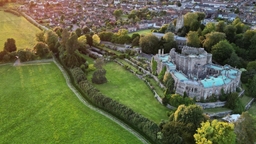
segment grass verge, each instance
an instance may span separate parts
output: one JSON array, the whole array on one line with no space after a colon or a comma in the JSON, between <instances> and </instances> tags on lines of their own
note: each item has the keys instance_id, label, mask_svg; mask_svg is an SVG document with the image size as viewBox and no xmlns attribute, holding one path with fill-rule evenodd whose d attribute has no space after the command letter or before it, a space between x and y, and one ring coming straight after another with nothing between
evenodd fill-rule
<instances>
[{"instance_id":1,"label":"grass verge","mask_svg":"<svg viewBox=\"0 0 256 144\"><path fill-rule=\"evenodd\" d=\"M62 74L54 63L27 65L16 67L9 65L0 66L0 73L5 74L5 76L0 78L0 99L1 103L0 108L0 141L3 143L99 143L103 144L108 143L140 143L140 141L130 133L112 121L86 107L78 100L74 94L68 87Z\"/></svg>"}]
</instances>

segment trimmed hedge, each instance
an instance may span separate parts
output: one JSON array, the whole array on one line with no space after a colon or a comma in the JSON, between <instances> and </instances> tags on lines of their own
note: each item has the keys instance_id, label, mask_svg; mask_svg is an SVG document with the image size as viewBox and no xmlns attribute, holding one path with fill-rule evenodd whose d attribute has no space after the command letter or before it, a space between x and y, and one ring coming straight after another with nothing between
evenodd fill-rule
<instances>
[{"instance_id":1,"label":"trimmed hedge","mask_svg":"<svg viewBox=\"0 0 256 144\"><path fill-rule=\"evenodd\" d=\"M74 75L78 74L71 71L72 75L75 80L75 82L80 89L84 94L83 96L90 101L95 105L119 118L141 133L154 143L160 143L160 142L157 138L157 134L160 130L160 129L157 124L137 113L128 107L110 98L105 96L94 87L89 81L85 80L78 81L75 77L79 77ZM80 68L75 68L78 69Z\"/></svg>"}]
</instances>

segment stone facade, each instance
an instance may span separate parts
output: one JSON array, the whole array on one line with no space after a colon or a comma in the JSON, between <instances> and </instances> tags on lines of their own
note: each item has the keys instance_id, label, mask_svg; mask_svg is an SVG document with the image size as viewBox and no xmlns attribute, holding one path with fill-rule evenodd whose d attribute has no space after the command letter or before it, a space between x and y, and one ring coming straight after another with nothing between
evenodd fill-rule
<instances>
[{"instance_id":1,"label":"stone facade","mask_svg":"<svg viewBox=\"0 0 256 144\"><path fill-rule=\"evenodd\" d=\"M228 65L223 66L217 65L212 63L212 54L207 53L203 48L196 48L185 46L183 46L181 53L176 52L174 48L172 48L169 54L164 54L163 50L159 50L159 53L153 57L155 61L157 61L158 66L157 67L157 73L160 73L163 67L167 67L167 72L171 74L175 82L175 92L181 95L183 95L185 91L189 97L195 98L199 101L201 98L205 99L210 96L214 95L219 96L221 93L222 88L225 93L235 92L237 87L239 86L240 82L241 71Z\"/></svg>"}]
</instances>

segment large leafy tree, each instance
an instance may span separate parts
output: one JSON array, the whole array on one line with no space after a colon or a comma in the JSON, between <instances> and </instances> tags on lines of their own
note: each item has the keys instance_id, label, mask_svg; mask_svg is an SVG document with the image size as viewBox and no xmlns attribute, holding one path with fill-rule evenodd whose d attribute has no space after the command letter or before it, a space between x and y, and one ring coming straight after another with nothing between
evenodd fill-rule
<instances>
[{"instance_id":1,"label":"large leafy tree","mask_svg":"<svg viewBox=\"0 0 256 144\"><path fill-rule=\"evenodd\" d=\"M164 52L167 53L171 50L171 49L176 47L176 41L174 39L174 34L170 32L168 32L164 34L163 38L164 42L163 47L164 45Z\"/></svg>"},{"instance_id":2,"label":"large leafy tree","mask_svg":"<svg viewBox=\"0 0 256 144\"><path fill-rule=\"evenodd\" d=\"M46 45L46 44L42 42L38 42L34 47L34 49L36 53L36 55L40 56L38 57L43 57L47 55L49 52L48 45Z\"/></svg>"},{"instance_id":3,"label":"large leafy tree","mask_svg":"<svg viewBox=\"0 0 256 144\"><path fill-rule=\"evenodd\" d=\"M142 50L142 52L149 54L156 54L158 50L158 46L159 40L156 36L152 34L149 34L145 36L140 38L140 42L139 43Z\"/></svg>"},{"instance_id":4,"label":"large leafy tree","mask_svg":"<svg viewBox=\"0 0 256 144\"><path fill-rule=\"evenodd\" d=\"M7 52L12 52L17 50L16 43L15 45L15 40L12 38L8 38L4 45L4 50Z\"/></svg>"},{"instance_id":5,"label":"large leafy tree","mask_svg":"<svg viewBox=\"0 0 256 144\"><path fill-rule=\"evenodd\" d=\"M187 35L187 45L189 46L196 47L200 47L200 42L198 34L196 31L190 31Z\"/></svg>"},{"instance_id":6,"label":"large leafy tree","mask_svg":"<svg viewBox=\"0 0 256 144\"><path fill-rule=\"evenodd\" d=\"M205 36L207 34L215 31L215 24L213 23L207 23L205 27L202 32L202 35Z\"/></svg>"},{"instance_id":7,"label":"large leafy tree","mask_svg":"<svg viewBox=\"0 0 256 144\"><path fill-rule=\"evenodd\" d=\"M231 43L234 42L236 34L236 27L232 25L227 25L224 30L224 32L226 35L227 40Z\"/></svg>"},{"instance_id":8,"label":"large leafy tree","mask_svg":"<svg viewBox=\"0 0 256 144\"><path fill-rule=\"evenodd\" d=\"M249 95L255 98L256 98L256 75L254 75L253 79L250 81L248 82L250 83L248 89L248 91Z\"/></svg>"},{"instance_id":9,"label":"large leafy tree","mask_svg":"<svg viewBox=\"0 0 256 144\"><path fill-rule=\"evenodd\" d=\"M234 144L236 139L236 136L234 132L234 124L230 123L222 122L220 122L215 119L216 120L204 122L202 123L200 128L197 129L197 133L193 135L197 144Z\"/></svg>"},{"instance_id":10,"label":"large leafy tree","mask_svg":"<svg viewBox=\"0 0 256 144\"><path fill-rule=\"evenodd\" d=\"M45 34L45 41L49 48L53 53L57 53L58 51L58 35L53 31L47 31Z\"/></svg>"},{"instance_id":11,"label":"large leafy tree","mask_svg":"<svg viewBox=\"0 0 256 144\"><path fill-rule=\"evenodd\" d=\"M234 131L236 135L236 142L239 144L253 144L256 140L256 119L247 112L243 112L241 116L239 118L235 123L235 126Z\"/></svg>"},{"instance_id":12,"label":"large leafy tree","mask_svg":"<svg viewBox=\"0 0 256 144\"><path fill-rule=\"evenodd\" d=\"M198 20L198 15L195 13L194 13L188 12L190 13L186 13L184 16L184 25L186 26L190 26L192 23L193 22Z\"/></svg>"},{"instance_id":13,"label":"large leafy tree","mask_svg":"<svg viewBox=\"0 0 256 144\"><path fill-rule=\"evenodd\" d=\"M115 19L119 19L123 13L122 9L118 9L114 10L113 15L117 18Z\"/></svg>"},{"instance_id":14,"label":"large leafy tree","mask_svg":"<svg viewBox=\"0 0 256 144\"><path fill-rule=\"evenodd\" d=\"M163 135L163 142L166 143L177 143L175 142L184 143L193 143L194 140L193 135L196 131L196 129L200 127L200 123L205 121L207 119L203 112L202 108L200 106L196 105L191 105L187 106L183 105L180 105L177 109L170 117L170 121L164 124L164 126L160 128L162 128L161 132ZM167 137L172 135L173 137L174 138L170 139ZM178 127L180 127L179 129L175 129Z\"/></svg>"},{"instance_id":15,"label":"large leafy tree","mask_svg":"<svg viewBox=\"0 0 256 144\"><path fill-rule=\"evenodd\" d=\"M213 59L217 62L221 64L225 64L225 61L229 59L233 51L234 51L232 46L227 40L223 40L221 41L212 47L211 53L213 54Z\"/></svg>"},{"instance_id":16,"label":"large leafy tree","mask_svg":"<svg viewBox=\"0 0 256 144\"><path fill-rule=\"evenodd\" d=\"M226 28L226 23L224 21L220 21L216 24L215 28L217 32L224 32L225 26Z\"/></svg>"},{"instance_id":17,"label":"large leafy tree","mask_svg":"<svg viewBox=\"0 0 256 144\"><path fill-rule=\"evenodd\" d=\"M205 51L211 52L212 46L213 46L222 40L226 38L225 34L224 33L216 32L210 32L212 33L208 33L208 34L204 36L206 37L204 41L203 42L203 47L207 50Z\"/></svg>"}]
</instances>

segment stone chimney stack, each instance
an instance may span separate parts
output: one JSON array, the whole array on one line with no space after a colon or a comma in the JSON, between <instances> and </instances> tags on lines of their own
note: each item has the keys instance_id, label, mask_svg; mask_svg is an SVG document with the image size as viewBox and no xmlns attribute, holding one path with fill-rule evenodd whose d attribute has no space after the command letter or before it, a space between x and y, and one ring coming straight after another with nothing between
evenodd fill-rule
<instances>
[{"instance_id":1,"label":"stone chimney stack","mask_svg":"<svg viewBox=\"0 0 256 144\"><path fill-rule=\"evenodd\" d=\"M164 54L164 49L162 49L162 57Z\"/></svg>"},{"instance_id":2,"label":"stone chimney stack","mask_svg":"<svg viewBox=\"0 0 256 144\"><path fill-rule=\"evenodd\" d=\"M158 56L162 55L161 54L161 49L158 49Z\"/></svg>"}]
</instances>

